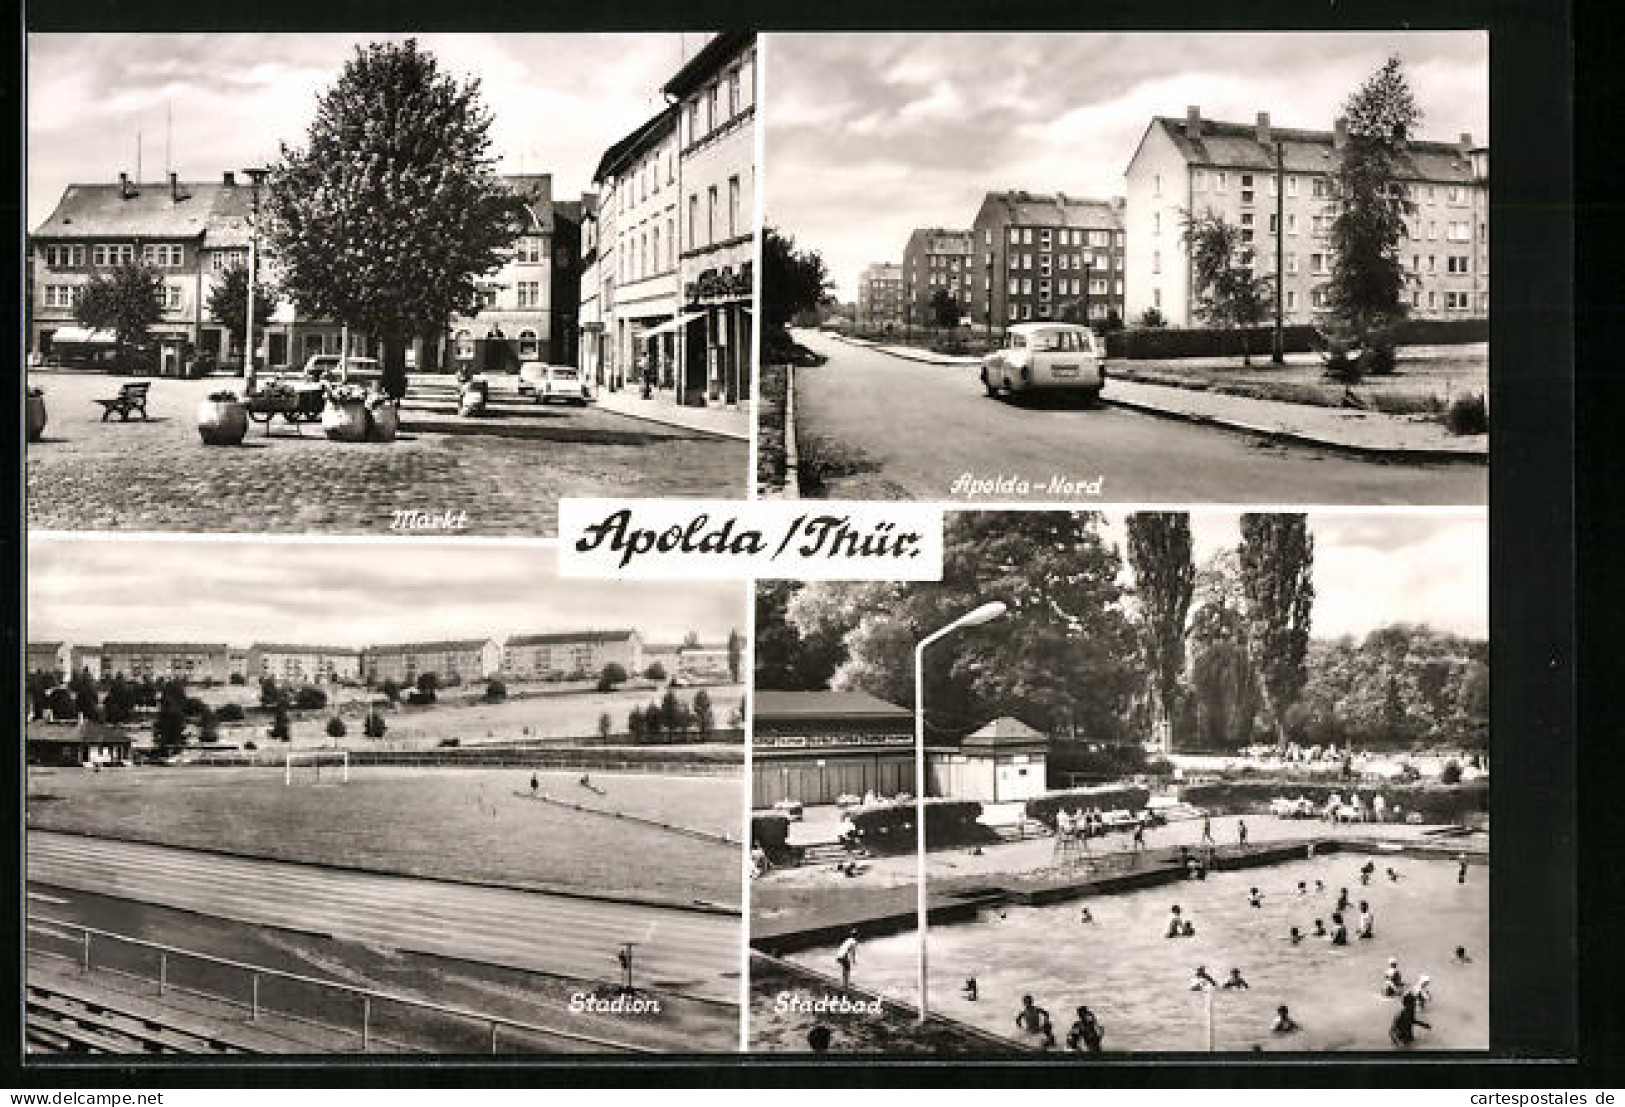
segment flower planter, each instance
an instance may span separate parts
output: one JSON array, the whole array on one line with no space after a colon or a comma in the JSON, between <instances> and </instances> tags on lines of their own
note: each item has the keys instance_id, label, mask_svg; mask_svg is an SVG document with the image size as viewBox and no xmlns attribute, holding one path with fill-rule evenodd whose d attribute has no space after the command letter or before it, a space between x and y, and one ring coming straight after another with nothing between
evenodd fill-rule
<instances>
[{"instance_id":1,"label":"flower planter","mask_svg":"<svg viewBox=\"0 0 1625 1107\"><path fill-rule=\"evenodd\" d=\"M45 401L43 394L29 394L27 398L26 415L26 432L28 441L40 441L47 421L47 413Z\"/></svg>"},{"instance_id":2,"label":"flower planter","mask_svg":"<svg viewBox=\"0 0 1625 1107\"><path fill-rule=\"evenodd\" d=\"M372 441L391 442L396 439L400 422L398 405L393 402L385 402L369 408L370 421L368 429L368 439Z\"/></svg>"},{"instance_id":3,"label":"flower planter","mask_svg":"<svg viewBox=\"0 0 1625 1107\"><path fill-rule=\"evenodd\" d=\"M368 415L366 405L363 401L345 402L336 402L329 400L322 413L322 423L326 436L332 441L361 442L367 439Z\"/></svg>"},{"instance_id":4,"label":"flower planter","mask_svg":"<svg viewBox=\"0 0 1625 1107\"><path fill-rule=\"evenodd\" d=\"M249 421L246 406L238 401L216 401L206 399L200 402L197 412L197 423L201 439L206 445L227 446L239 445L247 433Z\"/></svg>"}]
</instances>

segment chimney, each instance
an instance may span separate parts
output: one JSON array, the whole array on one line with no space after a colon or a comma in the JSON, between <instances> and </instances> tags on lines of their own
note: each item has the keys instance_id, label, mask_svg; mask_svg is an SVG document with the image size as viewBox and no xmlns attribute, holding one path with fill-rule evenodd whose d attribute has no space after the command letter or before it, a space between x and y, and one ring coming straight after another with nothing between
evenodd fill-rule
<instances>
[{"instance_id":1,"label":"chimney","mask_svg":"<svg viewBox=\"0 0 1625 1107\"><path fill-rule=\"evenodd\" d=\"M1194 141L1200 138L1202 121L1199 106L1190 104L1187 109L1184 131L1187 138Z\"/></svg>"},{"instance_id":2,"label":"chimney","mask_svg":"<svg viewBox=\"0 0 1625 1107\"><path fill-rule=\"evenodd\" d=\"M1341 150L1346 145L1348 135L1346 117L1338 117L1335 121L1333 135L1333 149Z\"/></svg>"},{"instance_id":3,"label":"chimney","mask_svg":"<svg viewBox=\"0 0 1625 1107\"><path fill-rule=\"evenodd\" d=\"M223 171L222 183L227 186L235 186L235 175L234 171Z\"/></svg>"},{"instance_id":4,"label":"chimney","mask_svg":"<svg viewBox=\"0 0 1625 1107\"><path fill-rule=\"evenodd\" d=\"M173 201L180 201L182 198L180 187L178 183L178 175L174 172L168 173L171 195Z\"/></svg>"},{"instance_id":5,"label":"chimney","mask_svg":"<svg viewBox=\"0 0 1625 1107\"><path fill-rule=\"evenodd\" d=\"M1256 118L1256 126L1255 130L1257 143L1267 146L1272 143L1272 134L1269 112L1258 112Z\"/></svg>"},{"instance_id":6,"label":"chimney","mask_svg":"<svg viewBox=\"0 0 1625 1107\"><path fill-rule=\"evenodd\" d=\"M132 189L127 172L119 172L119 180L120 194L122 199L129 199L132 194Z\"/></svg>"}]
</instances>

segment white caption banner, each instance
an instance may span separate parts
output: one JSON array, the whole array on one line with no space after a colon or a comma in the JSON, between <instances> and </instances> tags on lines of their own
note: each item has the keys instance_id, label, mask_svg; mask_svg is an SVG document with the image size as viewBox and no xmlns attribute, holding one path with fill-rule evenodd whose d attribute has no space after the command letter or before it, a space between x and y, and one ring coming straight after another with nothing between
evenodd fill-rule
<instances>
[{"instance_id":1,"label":"white caption banner","mask_svg":"<svg viewBox=\"0 0 1625 1107\"><path fill-rule=\"evenodd\" d=\"M912 503L565 498L559 507L559 572L565 578L696 579L786 578L809 580L939 580L942 574L942 511L936 506Z\"/></svg>"}]
</instances>

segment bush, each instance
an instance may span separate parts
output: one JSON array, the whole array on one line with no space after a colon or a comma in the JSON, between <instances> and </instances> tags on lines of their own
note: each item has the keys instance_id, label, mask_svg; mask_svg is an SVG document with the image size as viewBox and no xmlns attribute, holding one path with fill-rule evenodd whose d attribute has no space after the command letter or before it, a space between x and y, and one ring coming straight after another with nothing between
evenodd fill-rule
<instances>
[{"instance_id":1,"label":"bush","mask_svg":"<svg viewBox=\"0 0 1625 1107\"><path fill-rule=\"evenodd\" d=\"M1026 800L1025 807L1027 817L1041 822L1053 830L1056 825L1056 814L1063 808L1070 812L1081 809L1086 811L1095 808L1105 811L1121 809L1137 812L1145 809L1151 792L1145 787L1126 787L1106 790L1086 790L1080 789L1052 792Z\"/></svg>"},{"instance_id":2,"label":"bush","mask_svg":"<svg viewBox=\"0 0 1625 1107\"><path fill-rule=\"evenodd\" d=\"M945 799L927 799L926 804L926 834L928 847L954 846L984 843L998 839L996 833L978 822L982 809L981 802ZM915 803L877 805L853 810L850 816L864 846L873 852L899 852L915 848Z\"/></svg>"},{"instance_id":3,"label":"bush","mask_svg":"<svg viewBox=\"0 0 1625 1107\"><path fill-rule=\"evenodd\" d=\"M1452 759L1445 764L1440 772L1439 779L1442 784L1451 785L1459 784L1462 779L1462 767L1456 760Z\"/></svg>"},{"instance_id":4,"label":"bush","mask_svg":"<svg viewBox=\"0 0 1625 1107\"><path fill-rule=\"evenodd\" d=\"M254 751L258 748L256 743L252 740L244 741L243 748L246 751Z\"/></svg>"},{"instance_id":5,"label":"bush","mask_svg":"<svg viewBox=\"0 0 1625 1107\"><path fill-rule=\"evenodd\" d=\"M375 739L382 738L387 730L387 725L382 715L375 711L371 711L365 718L363 726L363 733L365 737Z\"/></svg>"},{"instance_id":6,"label":"bush","mask_svg":"<svg viewBox=\"0 0 1625 1107\"><path fill-rule=\"evenodd\" d=\"M242 707L236 703L228 703L223 705L218 709L216 718L222 722L239 722L244 719L245 713Z\"/></svg>"},{"instance_id":7,"label":"bush","mask_svg":"<svg viewBox=\"0 0 1625 1107\"><path fill-rule=\"evenodd\" d=\"M327 722L325 730L328 736L334 738L341 738L345 736L347 732L347 727L343 720L338 716L334 716Z\"/></svg>"},{"instance_id":8,"label":"bush","mask_svg":"<svg viewBox=\"0 0 1625 1107\"><path fill-rule=\"evenodd\" d=\"M484 699L488 702L500 702L506 698L507 690L504 681L492 678L487 684L484 694Z\"/></svg>"},{"instance_id":9,"label":"bush","mask_svg":"<svg viewBox=\"0 0 1625 1107\"><path fill-rule=\"evenodd\" d=\"M1047 761L1047 774L1056 781L1068 781L1068 775L1073 773L1108 780L1118 779L1147 771L1146 755L1143 746L1135 743L1089 745L1071 741L1057 741L1052 744Z\"/></svg>"},{"instance_id":10,"label":"bush","mask_svg":"<svg viewBox=\"0 0 1625 1107\"><path fill-rule=\"evenodd\" d=\"M440 747L445 748L455 748L460 746L460 738L451 737L442 739L436 744Z\"/></svg>"},{"instance_id":11,"label":"bush","mask_svg":"<svg viewBox=\"0 0 1625 1107\"><path fill-rule=\"evenodd\" d=\"M229 678L229 683L233 685L240 686L246 684L246 677L241 673L233 672Z\"/></svg>"},{"instance_id":12,"label":"bush","mask_svg":"<svg viewBox=\"0 0 1625 1107\"><path fill-rule=\"evenodd\" d=\"M1487 433L1489 429L1488 415L1484 397L1481 393L1468 393L1457 398L1450 405L1445 414L1445 424L1452 434L1462 435Z\"/></svg>"},{"instance_id":13,"label":"bush","mask_svg":"<svg viewBox=\"0 0 1625 1107\"><path fill-rule=\"evenodd\" d=\"M320 710L327 705L328 697L321 689L314 686L308 685L300 688L295 697L295 706L302 710Z\"/></svg>"},{"instance_id":14,"label":"bush","mask_svg":"<svg viewBox=\"0 0 1625 1107\"><path fill-rule=\"evenodd\" d=\"M598 692L607 692L613 690L617 685L625 683L629 679L629 675L624 667L618 663L612 662L604 665L598 677L597 688Z\"/></svg>"},{"instance_id":15,"label":"bush","mask_svg":"<svg viewBox=\"0 0 1625 1107\"><path fill-rule=\"evenodd\" d=\"M1349 356L1349 345L1341 340L1333 339L1328 341L1322 355L1324 375L1327 380L1347 385L1359 384L1363 377L1363 367L1361 359Z\"/></svg>"},{"instance_id":16,"label":"bush","mask_svg":"<svg viewBox=\"0 0 1625 1107\"><path fill-rule=\"evenodd\" d=\"M666 680L668 675L666 670L663 664L657 661L649 665L646 669L644 673L645 678L651 681L662 682Z\"/></svg>"},{"instance_id":17,"label":"bush","mask_svg":"<svg viewBox=\"0 0 1625 1107\"><path fill-rule=\"evenodd\" d=\"M1150 307L1143 312L1138 325L1146 330L1166 327L1166 319L1157 307Z\"/></svg>"},{"instance_id":18,"label":"bush","mask_svg":"<svg viewBox=\"0 0 1625 1107\"><path fill-rule=\"evenodd\" d=\"M1375 376L1394 375L1397 358L1397 352L1392 330L1390 330L1372 334L1358 358L1358 367L1363 376Z\"/></svg>"},{"instance_id":19,"label":"bush","mask_svg":"<svg viewBox=\"0 0 1625 1107\"><path fill-rule=\"evenodd\" d=\"M753 813L751 820L751 844L760 846L767 854L770 860L776 863L793 852L787 841L790 821L787 815L776 812L771 813Z\"/></svg>"}]
</instances>

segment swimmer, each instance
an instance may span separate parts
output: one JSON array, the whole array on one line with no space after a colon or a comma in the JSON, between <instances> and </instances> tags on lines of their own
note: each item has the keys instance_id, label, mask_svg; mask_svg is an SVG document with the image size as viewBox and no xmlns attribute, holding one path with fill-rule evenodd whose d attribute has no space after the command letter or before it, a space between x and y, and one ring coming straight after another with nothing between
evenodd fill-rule
<instances>
[{"instance_id":1,"label":"swimmer","mask_svg":"<svg viewBox=\"0 0 1625 1107\"><path fill-rule=\"evenodd\" d=\"M1181 936L1186 937L1193 937L1196 932L1193 924L1188 919L1183 922L1181 932Z\"/></svg>"},{"instance_id":2,"label":"swimmer","mask_svg":"<svg viewBox=\"0 0 1625 1107\"><path fill-rule=\"evenodd\" d=\"M1241 974L1240 968L1232 968L1228 977L1221 986L1224 989L1250 989L1250 985L1245 981Z\"/></svg>"},{"instance_id":3,"label":"swimmer","mask_svg":"<svg viewBox=\"0 0 1625 1107\"><path fill-rule=\"evenodd\" d=\"M1257 887L1252 887L1249 892L1248 901L1250 906L1256 909L1262 908L1263 904L1263 898L1262 894Z\"/></svg>"},{"instance_id":4,"label":"swimmer","mask_svg":"<svg viewBox=\"0 0 1625 1107\"><path fill-rule=\"evenodd\" d=\"M1386 874L1390 882L1397 883L1400 879L1400 875L1391 867L1386 868Z\"/></svg>"},{"instance_id":5,"label":"swimmer","mask_svg":"<svg viewBox=\"0 0 1625 1107\"><path fill-rule=\"evenodd\" d=\"M1361 939L1369 939L1373 937L1374 917L1367 901L1362 900L1359 905L1360 912L1357 936Z\"/></svg>"},{"instance_id":6,"label":"swimmer","mask_svg":"<svg viewBox=\"0 0 1625 1107\"><path fill-rule=\"evenodd\" d=\"M1217 844L1212 834L1210 817L1204 815L1203 820L1201 838L1199 844L1212 846Z\"/></svg>"},{"instance_id":7,"label":"swimmer","mask_svg":"<svg viewBox=\"0 0 1625 1107\"><path fill-rule=\"evenodd\" d=\"M1401 1008L1391 1024L1390 1039L1396 1047L1406 1047L1415 1043L1414 1027L1419 1026L1432 1030L1431 1025L1418 1018L1416 1012L1416 1003L1414 997L1406 996L1402 998Z\"/></svg>"},{"instance_id":8,"label":"swimmer","mask_svg":"<svg viewBox=\"0 0 1625 1107\"><path fill-rule=\"evenodd\" d=\"M1315 889L1317 894L1325 892L1325 885L1323 880L1317 879L1315 881Z\"/></svg>"},{"instance_id":9,"label":"swimmer","mask_svg":"<svg viewBox=\"0 0 1625 1107\"><path fill-rule=\"evenodd\" d=\"M1297 891L1299 895L1303 895L1307 893L1307 883L1304 881L1299 881L1297 885Z\"/></svg>"},{"instance_id":10,"label":"swimmer","mask_svg":"<svg viewBox=\"0 0 1625 1107\"><path fill-rule=\"evenodd\" d=\"M1289 934L1289 941L1295 945L1300 944L1304 936L1297 926L1291 926Z\"/></svg>"},{"instance_id":11,"label":"swimmer","mask_svg":"<svg viewBox=\"0 0 1625 1107\"><path fill-rule=\"evenodd\" d=\"M1313 936L1323 938L1329 936L1322 919L1316 918L1314 924Z\"/></svg>"},{"instance_id":12,"label":"swimmer","mask_svg":"<svg viewBox=\"0 0 1625 1107\"><path fill-rule=\"evenodd\" d=\"M1332 915L1333 928L1330 937L1330 943L1335 946L1345 946L1348 940L1346 927L1341 913Z\"/></svg>"},{"instance_id":13,"label":"swimmer","mask_svg":"<svg viewBox=\"0 0 1625 1107\"><path fill-rule=\"evenodd\" d=\"M1457 884L1465 884L1467 876L1468 864L1465 854L1459 854L1457 858L1458 867Z\"/></svg>"},{"instance_id":14,"label":"swimmer","mask_svg":"<svg viewBox=\"0 0 1625 1107\"><path fill-rule=\"evenodd\" d=\"M1461 964L1471 963L1471 959L1463 946L1457 946L1454 952L1454 959L1456 963Z\"/></svg>"},{"instance_id":15,"label":"swimmer","mask_svg":"<svg viewBox=\"0 0 1625 1107\"><path fill-rule=\"evenodd\" d=\"M1190 981L1189 990L1194 991L1199 991L1209 988L1218 988L1218 982L1206 971L1205 966L1199 965L1193 973Z\"/></svg>"},{"instance_id":16,"label":"swimmer","mask_svg":"<svg viewBox=\"0 0 1625 1107\"><path fill-rule=\"evenodd\" d=\"M1086 1006L1081 1006L1076 1009L1077 1018L1068 1033L1066 1043L1068 1048L1075 1051L1100 1052L1104 1034L1097 1018Z\"/></svg>"},{"instance_id":17,"label":"swimmer","mask_svg":"<svg viewBox=\"0 0 1625 1107\"><path fill-rule=\"evenodd\" d=\"M1340 912L1348 908L1351 903L1347 887L1340 888L1336 910Z\"/></svg>"},{"instance_id":18,"label":"swimmer","mask_svg":"<svg viewBox=\"0 0 1625 1107\"><path fill-rule=\"evenodd\" d=\"M1426 1006L1431 1000L1430 978L1427 974L1420 975L1415 983L1407 990L1406 995L1414 998L1416 1007L1420 1009Z\"/></svg>"},{"instance_id":19,"label":"swimmer","mask_svg":"<svg viewBox=\"0 0 1625 1107\"><path fill-rule=\"evenodd\" d=\"M963 998L970 1001L976 1001L978 998L978 987L976 977L967 977L961 991Z\"/></svg>"},{"instance_id":20,"label":"swimmer","mask_svg":"<svg viewBox=\"0 0 1625 1107\"><path fill-rule=\"evenodd\" d=\"M1237 828L1238 840L1238 844L1242 849L1246 848L1248 840L1248 832L1247 827L1244 821L1238 819Z\"/></svg>"},{"instance_id":21,"label":"swimmer","mask_svg":"<svg viewBox=\"0 0 1625 1107\"><path fill-rule=\"evenodd\" d=\"M1396 958L1389 958L1384 974L1383 996L1392 998L1402 996L1405 992L1404 981Z\"/></svg>"},{"instance_id":22,"label":"swimmer","mask_svg":"<svg viewBox=\"0 0 1625 1107\"><path fill-rule=\"evenodd\" d=\"M1175 938L1181 936L1182 930L1182 923L1181 908L1175 904L1171 909L1168 923L1165 933L1165 938Z\"/></svg>"},{"instance_id":23,"label":"swimmer","mask_svg":"<svg viewBox=\"0 0 1625 1107\"><path fill-rule=\"evenodd\" d=\"M1081 908L1080 919L1080 923L1085 924L1093 924L1095 920L1089 907L1085 905Z\"/></svg>"},{"instance_id":24,"label":"swimmer","mask_svg":"<svg viewBox=\"0 0 1625 1107\"><path fill-rule=\"evenodd\" d=\"M1291 1017L1287 1005L1282 1005L1277 1008L1276 1017L1271 1027L1272 1032L1278 1034L1292 1033L1298 1030L1299 1026Z\"/></svg>"},{"instance_id":25,"label":"swimmer","mask_svg":"<svg viewBox=\"0 0 1625 1107\"><path fill-rule=\"evenodd\" d=\"M1036 1006L1031 995L1025 995L1022 999L1022 1006L1015 1019L1017 1027L1027 1033L1042 1035L1042 1048L1051 1048L1055 1043L1051 1019L1046 1009Z\"/></svg>"}]
</instances>

